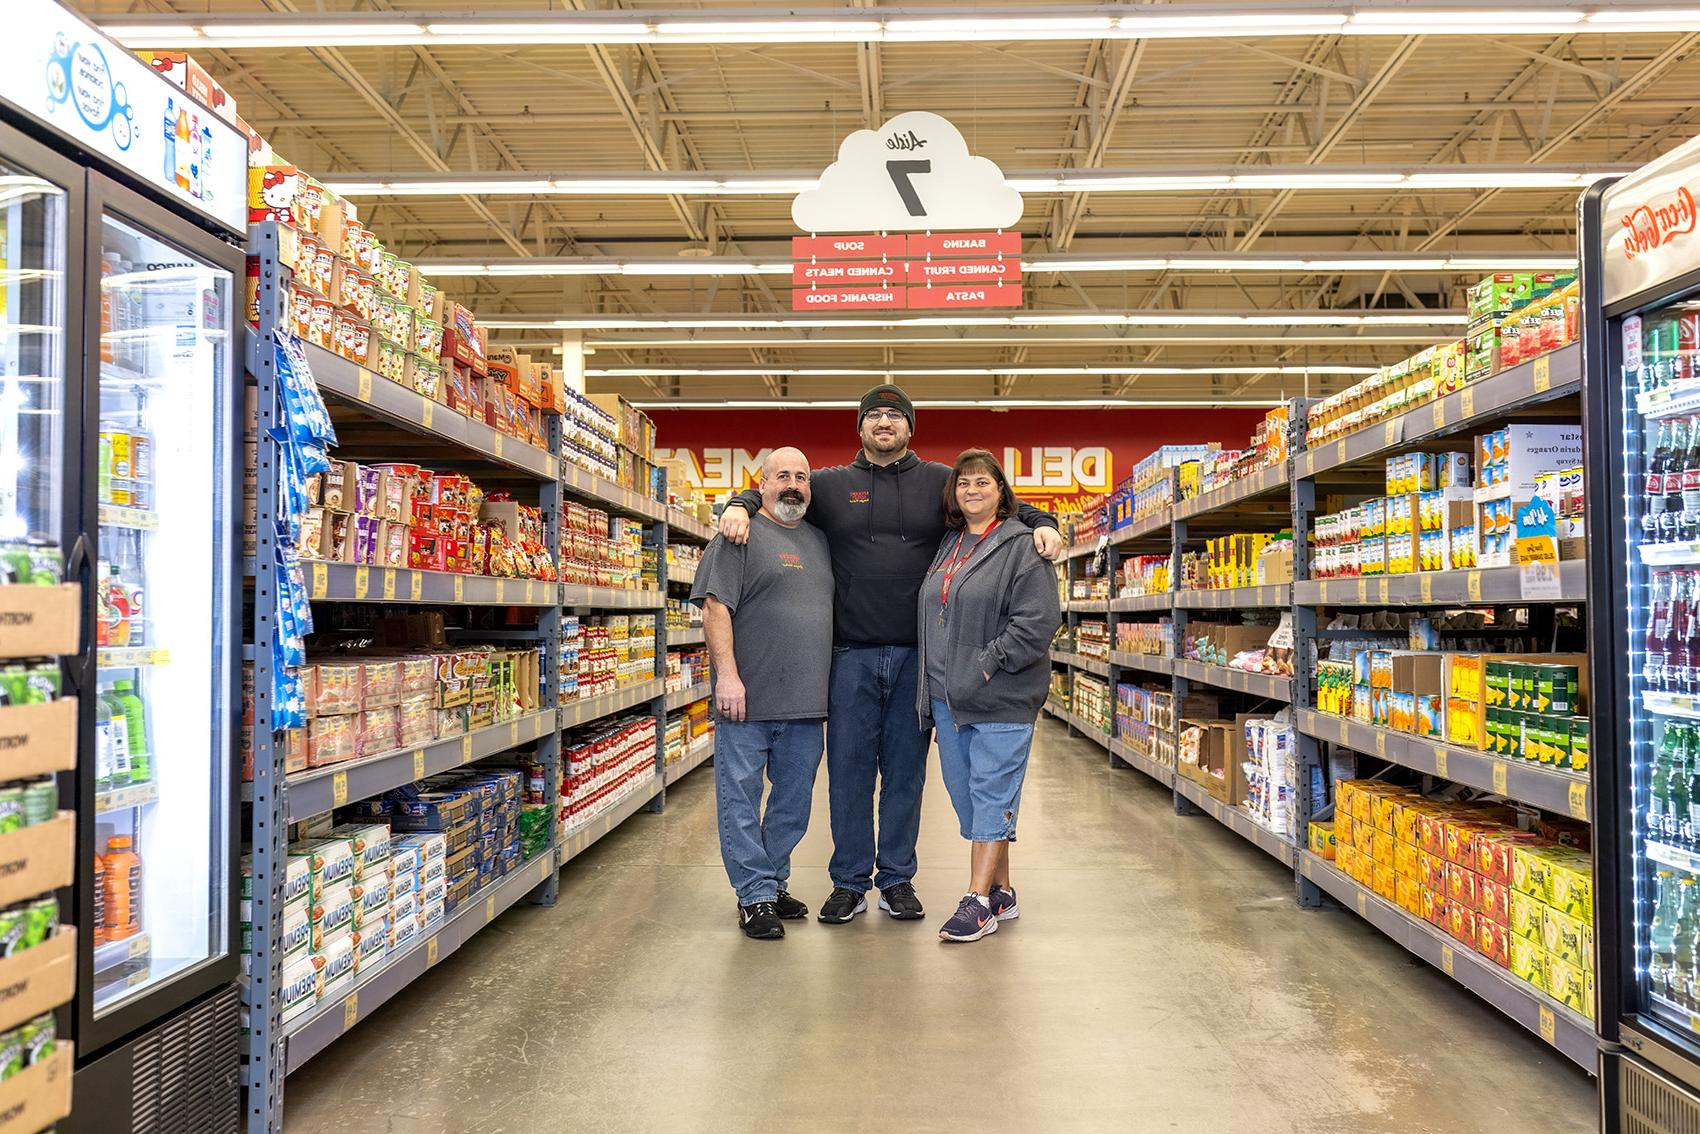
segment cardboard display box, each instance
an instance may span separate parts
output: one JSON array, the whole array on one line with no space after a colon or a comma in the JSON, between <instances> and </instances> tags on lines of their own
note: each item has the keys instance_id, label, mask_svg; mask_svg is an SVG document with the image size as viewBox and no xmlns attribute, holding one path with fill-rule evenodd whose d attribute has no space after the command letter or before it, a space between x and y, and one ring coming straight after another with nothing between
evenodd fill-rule
<instances>
[{"instance_id":1,"label":"cardboard display box","mask_svg":"<svg viewBox=\"0 0 1700 1134\"><path fill-rule=\"evenodd\" d=\"M72 1093L73 1045L65 1040L57 1040L53 1054L43 1061L0 1083L0 1134L35 1134L70 1114Z\"/></svg>"},{"instance_id":2,"label":"cardboard display box","mask_svg":"<svg viewBox=\"0 0 1700 1134\"><path fill-rule=\"evenodd\" d=\"M75 697L65 697L49 703L0 707L0 772L0 780L24 780L73 769L76 764L76 735L78 702Z\"/></svg>"},{"instance_id":3,"label":"cardboard display box","mask_svg":"<svg viewBox=\"0 0 1700 1134\"><path fill-rule=\"evenodd\" d=\"M55 819L0 836L0 907L70 886L73 874L75 812L61 811Z\"/></svg>"},{"instance_id":4,"label":"cardboard display box","mask_svg":"<svg viewBox=\"0 0 1700 1134\"><path fill-rule=\"evenodd\" d=\"M0 657L32 657L76 653L79 647L81 608L81 591L78 585L70 583L48 586L18 584L0 587Z\"/></svg>"},{"instance_id":5,"label":"cardboard display box","mask_svg":"<svg viewBox=\"0 0 1700 1134\"><path fill-rule=\"evenodd\" d=\"M53 936L43 943L0 960L0 1031L9 1030L70 1001L75 994L77 936L75 926L62 926Z\"/></svg>"},{"instance_id":6,"label":"cardboard display box","mask_svg":"<svg viewBox=\"0 0 1700 1134\"><path fill-rule=\"evenodd\" d=\"M1198 764L1178 763L1177 769L1181 775L1198 783L1214 798L1230 806L1236 806L1245 796L1247 787L1240 760L1236 758L1236 748L1243 757L1243 731L1238 730L1235 723L1223 720L1182 719L1182 731L1195 726L1202 730ZM1237 731L1242 739L1235 741Z\"/></svg>"}]
</instances>

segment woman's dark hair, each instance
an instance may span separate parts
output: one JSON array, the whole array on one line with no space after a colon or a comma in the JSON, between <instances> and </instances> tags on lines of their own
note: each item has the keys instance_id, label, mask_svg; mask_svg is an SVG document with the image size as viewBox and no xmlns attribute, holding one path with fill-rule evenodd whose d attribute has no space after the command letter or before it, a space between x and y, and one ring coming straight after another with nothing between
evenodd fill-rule
<instances>
[{"instance_id":1,"label":"woman's dark hair","mask_svg":"<svg viewBox=\"0 0 1700 1134\"><path fill-rule=\"evenodd\" d=\"M943 505L946 527L952 530L960 530L966 527L966 520L956 500L957 481L966 472L984 472L993 477L999 488L997 516L1000 520L1014 516L1017 510L1017 502L1008 480L999 462L992 453L983 449L972 448L961 452L943 489Z\"/></svg>"}]
</instances>

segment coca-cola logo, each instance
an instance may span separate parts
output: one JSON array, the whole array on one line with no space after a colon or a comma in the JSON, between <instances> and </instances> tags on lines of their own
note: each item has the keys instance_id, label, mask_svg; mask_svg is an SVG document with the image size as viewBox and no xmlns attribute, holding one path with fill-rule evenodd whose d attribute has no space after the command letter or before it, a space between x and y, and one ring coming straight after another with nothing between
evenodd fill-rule
<instances>
[{"instance_id":1,"label":"coca-cola logo","mask_svg":"<svg viewBox=\"0 0 1700 1134\"><path fill-rule=\"evenodd\" d=\"M1630 260L1670 242L1678 236L1693 233L1697 223L1697 210L1694 198L1687 187L1680 187L1669 201L1657 204L1646 204L1634 209L1622 218L1622 223L1627 231L1624 242L1625 257Z\"/></svg>"}]
</instances>

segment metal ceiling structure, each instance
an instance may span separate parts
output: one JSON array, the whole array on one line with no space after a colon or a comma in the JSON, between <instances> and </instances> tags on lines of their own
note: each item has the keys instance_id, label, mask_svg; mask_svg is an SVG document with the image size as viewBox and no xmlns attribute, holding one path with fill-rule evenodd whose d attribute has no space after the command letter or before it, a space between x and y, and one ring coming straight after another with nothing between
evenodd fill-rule
<instances>
[{"instance_id":1,"label":"metal ceiling structure","mask_svg":"<svg viewBox=\"0 0 1700 1134\"><path fill-rule=\"evenodd\" d=\"M1361 8L1326 1L1236 7L1266 23L1290 7L1295 28L1344 11L1344 25L1286 35L1135 31L1165 14L1179 27L1187 5L903 5L906 16L947 18L965 29L1021 17L1079 14L1066 36L1010 25L1010 39L931 36L924 43L866 30L823 42L773 42L759 30L786 16L779 6L503 2L504 11L541 24L580 17L650 32L567 43L509 33L502 42L330 46L322 26L340 13L411 26L497 18L413 0L82 0L85 11L116 34L171 18L282 17L321 46L192 46L280 155L329 182L450 181L436 192L356 198L388 248L443 269L438 282L514 340L543 350L582 334L593 387L649 400L854 398L873 372L897 371L919 399L1266 399L1341 389L1353 376L1299 370L1377 366L1456 333L1465 290L1495 256L1574 256L1576 187L1520 185L1515 170L1530 165L1580 172L1637 166L1700 131L1700 10L1648 5L1459 8L1454 23L1386 23L1365 33ZM911 109L950 117L974 152L1039 183L1025 193L1026 315L1081 316L1085 322L996 324L944 317L928 325L790 325L789 281L775 275L796 233L783 192L727 194L704 181L810 177L831 161L843 136ZM1197 173L1217 180L1132 191L1081 191L1085 178ZM716 18L755 20L746 35L703 42L653 29ZM877 26L897 9L862 0L814 13L825 22ZM1304 176L1379 170L1416 175L1402 182L1313 189ZM564 193L513 181L652 178L672 182ZM1326 312L1387 312L1401 322L1318 325ZM1259 322L1138 319L1139 313L1275 316ZM1423 174L1466 172L1469 188Z\"/></svg>"}]
</instances>

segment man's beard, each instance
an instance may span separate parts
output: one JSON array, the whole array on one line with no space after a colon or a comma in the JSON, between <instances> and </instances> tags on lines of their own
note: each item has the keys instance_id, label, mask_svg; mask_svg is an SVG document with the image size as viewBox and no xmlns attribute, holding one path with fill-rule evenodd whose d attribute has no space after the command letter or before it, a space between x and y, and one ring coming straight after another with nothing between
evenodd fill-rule
<instances>
[{"instance_id":1,"label":"man's beard","mask_svg":"<svg viewBox=\"0 0 1700 1134\"><path fill-rule=\"evenodd\" d=\"M865 439L868 446L879 452L888 452L903 448L904 442L900 435L894 434L883 436L871 434Z\"/></svg>"},{"instance_id":2,"label":"man's beard","mask_svg":"<svg viewBox=\"0 0 1700 1134\"><path fill-rule=\"evenodd\" d=\"M800 492L794 489L788 489L781 492L774 506L775 515L782 521L789 524L801 522L807 512L807 503Z\"/></svg>"}]
</instances>

